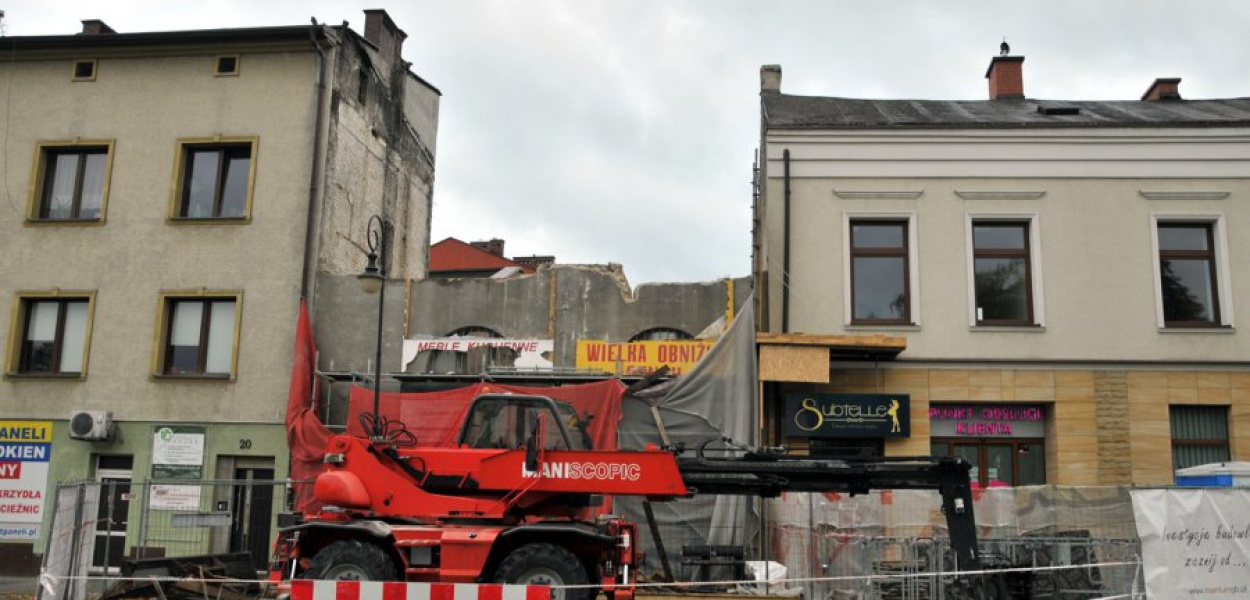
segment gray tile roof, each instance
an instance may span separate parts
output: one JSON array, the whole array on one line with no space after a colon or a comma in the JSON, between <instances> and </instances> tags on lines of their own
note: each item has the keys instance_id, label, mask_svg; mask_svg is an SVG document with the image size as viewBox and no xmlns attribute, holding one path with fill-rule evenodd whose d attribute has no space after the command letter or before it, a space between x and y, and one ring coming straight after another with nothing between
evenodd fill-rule
<instances>
[{"instance_id":1,"label":"gray tile roof","mask_svg":"<svg viewBox=\"0 0 1250 600\"><path fill-rule=\"evenodd\" d=\"M766 90L762 95L765 123L771 129L881 129L984 128L1002 129L1021 128L1166 127L1250 126L1250 98L1153 101L1058 101L1029 99L1019 100L951 101L921 100L881 100L787 95ZM1051 113L1071 112L1072 107L1080 108L1076 114L1046 114L1038 108L1061 108Z\"/></svg>"}]
</instances>

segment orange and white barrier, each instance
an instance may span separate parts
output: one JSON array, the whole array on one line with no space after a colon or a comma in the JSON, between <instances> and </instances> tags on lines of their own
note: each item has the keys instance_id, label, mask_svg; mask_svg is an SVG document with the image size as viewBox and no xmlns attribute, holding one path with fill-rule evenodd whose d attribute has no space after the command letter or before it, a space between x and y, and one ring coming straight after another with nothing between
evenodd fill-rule
<instances>
[{"instance_id":1,"label":"orange and white barrier","mask_svg":"<svg viewBox=\"0 0 1250 600\"><path fill-rule=\"evenodd\" d=\"M291 593L290 600L550 600L551 588L547 586L533 585L468 584L346 581L317 580L293 580L290 584Z\"/></svg>"}]
</instances>

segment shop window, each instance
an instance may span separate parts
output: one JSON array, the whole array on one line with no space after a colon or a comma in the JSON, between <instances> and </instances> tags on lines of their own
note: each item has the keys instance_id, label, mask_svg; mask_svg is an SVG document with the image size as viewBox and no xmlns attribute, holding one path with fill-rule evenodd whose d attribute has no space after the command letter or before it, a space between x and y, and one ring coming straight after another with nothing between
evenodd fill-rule
<instances>
[{"instance_id":1,"label":"shop window","mask_svg":"<svg viewBox=\"0 0 1250 600\"><path fill-rule=\"evenodd\" d=\"M931 455L936 456L960 456L972 465L971 475L973 482L983 488L992 487L1038 485L1045 484L1044 440L1006 439L934 439L931 443Z\"/></svg>"},{"instance_id":2,"label":"shop window","mask_svg":"<svg viewBox=\"0 0 1250 600\"><path fill-rule=\"evenodd\" d=\"M13 334L9 346L9 362L7 372L13 376L80 377L85 376L90 337L93 293L82 293L55 292L19 295L16 302Z\"/></svg>"},{"instance_id":3,"label":"shop window","mask_svg":"<svg viewBox=\"0 0 1250 600\"><path fill-rule=\"evenodd\" d=\"M245 222L250 216L255 168L256 138L237 138L229 140L200 141L196 140L181 140L178 147L176 194L171 204L170 218L176 221L193 222Z\"/></svg>"},{"instance_id":4,"label":"shop window","mask_svg":"<svg viewBox=\"0 0 1250 600\"><path fill-rule=\"evenodd\" d=\"M1206 464L1230 461L1228 417L1228 408L1224 406L1170 406L1170 413L1173 463L1174 470Z\"/></svg>"},{"instance_id":5,"label":"shop window","mask_svg":"<svg viewBox=\"0 0 1250 600\"><path fill-rule=\"evenodd\" d=\"M107 199L112 141L94 142L43 142L37 149L35 179L31 187L30 207L27 218L33 222L98 222L102 220Z\"/></svg>"},{"instance_id":6,"label":"shop window","mask_svg":"<svg viewBox=\"0 0 1250 600\"><path fill-rule=\"evenodd\" d=\"M159 332L155 374L159 377L176 377L232 379L235 374L239 333L241 292L193 294L169 293L163 294L158 323L162 324Z\"/></svg>"},{"instance_id":7,"label":"shop window","mask_svg":"<svg viewBox=\"0 0 1250 600\"><path fill-rule=\"evenodd\" d=\"M908 222L902 221L851 220L849 227L850 241L851 324L868 325L887 324L885 325L911 324L910 274L908 234Z\"/></svg>"},{"instance_id":8,"label":"shop window","mask_svg":"<svg viewBox=\"0 0 1250 600\"><path fill-rule=\"evenodd\" d=\"M975 311L975 323L980 326L1026 326L1035 324L1033 305L1030 222L992 221L973 220L972 225L972 252Z\"/></svg>"},{"instance_id":9,"label":"shop window","mask_svg":"<svg viewBox=\"0 0 1250 600\"><path fill-rule=\"evenodd\" d=\"M1218 293L1214 228L1211 223L1177 222L1160 222L1157 226L1160 292L1165 327L1207 327L1220 325L1220 309Z\"/></svg>"}]
</instances>

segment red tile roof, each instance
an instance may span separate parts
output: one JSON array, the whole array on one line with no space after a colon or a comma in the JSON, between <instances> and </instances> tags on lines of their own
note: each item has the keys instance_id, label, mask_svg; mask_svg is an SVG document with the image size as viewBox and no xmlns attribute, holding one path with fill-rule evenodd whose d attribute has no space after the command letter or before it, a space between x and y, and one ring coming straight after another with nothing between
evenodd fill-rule
<instances>
[{"instance_id":1,"label":"red tile roof","mask_svg":"<svg viewBox=\"0 0 1250 600\"><path fill-rule=\"evenodd\" d=\"M483 271L493 272L509 267L519 267L526 273L533 273L534 269L500 256L487 252L455 238L448 238L430 246L429 271L432 274L443 272Z\"/></svg>"}]
</instances>

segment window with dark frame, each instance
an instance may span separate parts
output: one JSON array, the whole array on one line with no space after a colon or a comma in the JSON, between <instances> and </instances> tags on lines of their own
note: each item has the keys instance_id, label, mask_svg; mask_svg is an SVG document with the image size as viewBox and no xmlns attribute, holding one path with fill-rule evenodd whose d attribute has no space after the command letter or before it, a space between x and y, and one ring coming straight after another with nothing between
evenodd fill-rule
<instances>
[{"instance_id":1,"label":"window with dark frame","mask_svg":"<svg viewBox=\"0 0 1250 600\"><path fill-rule=\"evenodd\" d=\"M1169 407L1173 463L1173 470L1206 464L1230 461L1228 406L1178 405Z\"/></svg>"},{"instance_id":2,"label":"window with dark frame","mask_svg":"<svg viewBox=\"0 0 1250 600\"><path fill-rule=\"evenodd\" d=\"M237 75L239 71L239 57L236 55L225 55L223 56L218 56L216 60L215 75Z\"/></svg>"},{"instance_id":3,"label":"window with dark frame","mask_svg":"<svg viewBox=\"0 0 1250 600\"><path fill-rule=\"evenodd\" d=\"M17 374L28 375L77 375L82 373L85 362L89 307L90 300L86 298L22 298L21 303L21 331L19 356L15 369Z\"/></svg>"},{"instance_id":4,"label":"window with dark frame","mask_svg":"<svg viewBox=\"0 0 1250 600\"><path fill-rule=\"evenodd\" d=\"M91 221L100 219L108 169L108 147L93 146L89 147L45 147L41 149L41 174L37 209L33 217L37 220L72 220Z\"/></svg>"},{"instance_id":5,"label":"window with dark frame","mask_svg":"<svg viewBox=\"0 0 1250 600\"><path fill-rule=\"evenodd\" d=\"M73 74L72 80L76 81L91 81L95 79L96 62L93 60L74 61Z\"/></svg>"},{"instance_id":6,"label":"window with dark frame","mask_svg":"<svg viewBox=\"0 0 1250 600\"><path fill-rule=\"evenodd\" d=\"M186 144L183 149L182 186L177 217L185 219L241 219L247 217L252 155L252 144Z\"/></svg>"},{"instance_id":7,"label":"window with dark frame","mask_svg":"<svg viewBox=\"0 0 1250 600\"><path fill-rule=\"evenodd\" d=\"M1220 325L1220 321L1213 227L1210 223L1158 223L1158 238L1160 281L1165 327L1207 327Z\"/></svg>"},{"instance_id":8,"label":"window with dark frame","mask_svg":"<svg viewBox=\"0 0 1250 600\"><path fill-rule=\"evenodd\" d=\"M165 335L163 350L162 374L177 376L201 376L224 377L232 374L234 362L237 298L169 298L165 307Z\"/></svg>"},{"instance_id":9,"label":"window with dark frame","mask_svg":"<svg viewBox=\"0 0 1250 600\"><path fill-rule=\"evenodd\" d=\"M986 326L1027 326L1035 324L1032 297L1029 222L974 221L972 225L973 249L973 264L975 287L976 324Z\"/></svg>"},{"instance_id":10,"label":"window with dark frame","mask_svg":"<svg viewBox=\"0 0 1250 600\"><path fill-rule=\"evenodd\" d=\"M907 222L903 221L880 221L858 220L850 222L852 324L872 325L877 324L888 325L911 324Z\"/></svg>"}]
</instances>

